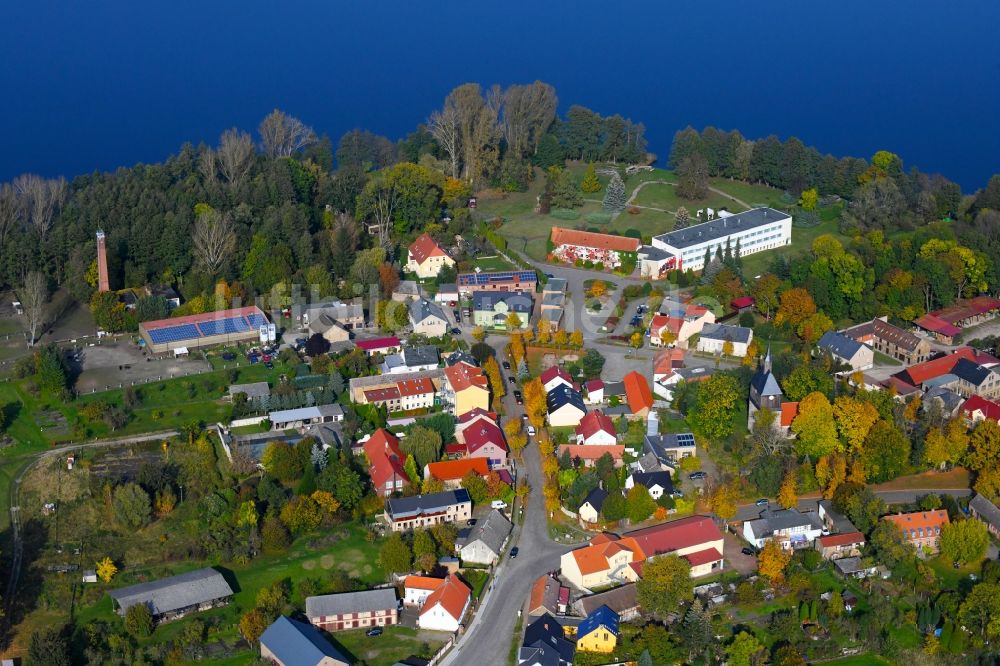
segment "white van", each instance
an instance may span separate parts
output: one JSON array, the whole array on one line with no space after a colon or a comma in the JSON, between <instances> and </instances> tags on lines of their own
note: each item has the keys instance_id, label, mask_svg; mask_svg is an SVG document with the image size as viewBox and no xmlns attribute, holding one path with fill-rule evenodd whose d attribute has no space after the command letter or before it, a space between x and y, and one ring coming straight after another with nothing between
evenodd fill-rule
<instances>
[{"instance_id":1,"label":"white van","mask_svg":"<svg viewBox=\"0 0 1000 666\"><path fill-rule=\"evenodd\" d=\"M508 506L506 502L502 500L493 500L491 504L491 508L499 510L505 510Z\"/></svg>"}]
</instances>

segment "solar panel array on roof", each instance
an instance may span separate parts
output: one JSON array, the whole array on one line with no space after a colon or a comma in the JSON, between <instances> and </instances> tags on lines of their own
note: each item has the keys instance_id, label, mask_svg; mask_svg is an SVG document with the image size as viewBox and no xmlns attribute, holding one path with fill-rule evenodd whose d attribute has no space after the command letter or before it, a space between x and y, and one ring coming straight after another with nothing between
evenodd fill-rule
<instances>
[{"instance_id":1,"label":"solar panel array on roof","mask_svg":"<svg viewBox=\"0 0 1000 666\"><path fill-rule=\"evenodd\" d=\"M226 334L233 334L248 331L252 328L243 317L235 317L226 319L205 321L198 324L198 328L203 336L210 336Z\"/></svg>"},{"instance_id":2,"label":"solar panel array on roof","mask_svg":"<svg viewBox=\"0 0 1000 666\"><path fill-rule=\"evenodd\" d=\"M505 272L466 273L459 275L459 284L466 285L483 285L495 282L503 282L516 280L521 281L536 281L537 277L534 271L507 271Z\"/></svg>"},{"instance_id":3,"label":"solar panel array on roof","mask_svg":"<svg viewBox=\"0 0 1000 666\"><path fill-rule=\"evenodd\" d=\"M156 344L167 343L200 337L199 331L196 325L192 324L182 324L180 325L156 329L148 332L151 340Z\"/></svg>"},{"instance_id":4,"label":"solar panel array on roof","mask_svg":"<svg viewBox=\"0 0 1000 666\"><path fill-rule=\"evenodd\" d=\"M268 320L263 315L256 313L249 313L246 317L251 327L258 328L260 326L268 323Z\"/></svg>"},{"instance_id":5,"label":"solar panel array on roof","mask_svg":"<svg viewBox=\"0 0 1000 666\"><path fill-rule=\"evenodd\" d=\"M692 446L695 444L695 440L693 434L689 433L682 433L676 435L676 440L678 445L683 446Z\"/></svg>"}]
</instances>

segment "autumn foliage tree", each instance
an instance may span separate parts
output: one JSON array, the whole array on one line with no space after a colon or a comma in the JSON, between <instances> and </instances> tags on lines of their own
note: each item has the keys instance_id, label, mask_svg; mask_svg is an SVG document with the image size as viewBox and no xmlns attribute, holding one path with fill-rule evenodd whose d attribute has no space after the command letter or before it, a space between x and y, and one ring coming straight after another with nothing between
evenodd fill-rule
<instances>
[{"instance_id":1,"label":"autumn foliage tree","mask_svg":"<svg viewBox=\"0 0 1000 666\"><path fill-rule=\"evenodd\" d=\"M798 436L795 443L795 449L801 455L807 455L817 457L829 454L838 449L838 443L836 425L833 418L833 409L826 396L819 392L813 392L805 397L800 403L798 416L793 420L791 428Z\"/></svg>"},{"instance_id":2,"label":"autumn foliage tree","mask_svg":"<svg viewBox=\"0 0 1000 666\"><path fill-rule=\"evenodd\" d=\"M781 583L784 579L784 572L790 561L792 556L791 551L785 549L774 539L770 539L765 544L758 557L758 565L759 573L768 579L771 583L776 585Z\"/></svg>"},{"instance_id":3,"label":"autumn foliage tree","mask_svg":"<svg viewBox=\"0 0 1000 666\"><path fill-rule=\"evenodd\" d=\"M523 393L523 398L525 409L530 421L534 427L538 428L542 427L547 409L546 394L539 378L536 377L524 384Z\"/></svg>"},{"instance_id":4,"label":"autumn foliage tree","mask_svg":"<svg viewBox=\"0 0 1000 666\"><path fill-rule=\"evenodd\" d=\"M816 305L812 297L805 288L792 288L782 293L780 297L780 304L774 321L779 325L787 324L797 330L800 324L817 311Z\"/></svg>"},{"instance_id":5,"label":"autumn foliage tree","mask_svg":"<svg viewBox=\"0 0 1000 666\"><path fill-rule=\"evenodd\" d=\"M491 356L486 359L483 364L483 369L489 380L493 399L495 404L499 402L506 393L506 387L498 364L495 358Z\"/></svg>"},{"instance_id":6,"label":"autumn foliage tree","mask_svg":"<svg viewBox=\"0 0 1000 666\"><path fill-rule=\"evenodd\" d=\"M789 509L797 507L798 503L797 482L795 468L791 468L786 474L781 485L778 498L780 503L784 508Z\"/></svg>"}]
</instances>

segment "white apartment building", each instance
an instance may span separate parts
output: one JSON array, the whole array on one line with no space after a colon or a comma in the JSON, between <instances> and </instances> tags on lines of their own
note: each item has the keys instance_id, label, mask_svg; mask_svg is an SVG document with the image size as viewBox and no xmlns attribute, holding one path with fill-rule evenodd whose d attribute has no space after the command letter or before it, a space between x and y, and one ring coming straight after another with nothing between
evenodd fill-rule
<instances>
[{"instance_id":1,"label":"white apartment building","mask_svg":"<svg viewBox=\"0 0 1000 666\"><path fill-rule=\"evenodd\" d=\"M717 219L653 237L652 246L679 258L676 267L682 270L691 269L697 271L703 269L706 249L714 256L718 247L724 249L728 240L731 251L735 252L738 243L741 256L790 245L792 232L792 219L790 215L769 207L762 207L732 215L721 210Z\"/></svg>"}]
</instances>

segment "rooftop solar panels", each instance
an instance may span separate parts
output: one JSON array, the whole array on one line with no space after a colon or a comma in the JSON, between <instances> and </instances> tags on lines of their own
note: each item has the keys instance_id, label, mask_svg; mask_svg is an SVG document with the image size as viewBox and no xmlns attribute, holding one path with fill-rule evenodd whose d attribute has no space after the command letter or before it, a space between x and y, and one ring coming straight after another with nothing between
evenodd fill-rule
<instances>
[{"instance_id":1,"label":"rooftop solar panels","mask_svg":"<svg viewBox=\"0 0 1000 666\"><path fill-rule=\"evenodd\" d=\"M497 282L510 282L514 281L529 282L537 282L537 277L535 271L503 271L500 272L463 273L458 276L458 283L462 285L485 285Z\"/></svg>"},{"instance_id":2,"label":"rooftop solar panels","mask_svg":"<svg viewBox=\"0 0 1000 666\"><path fill-rule=\"evenodd\" d=\"M676 435L676 441L678 446L695 446L695 440L693 434L689 433L681 433Z\"/></svg>"},{"instance_id":3,"label":"rooftop solar panels","mask_svg":"<svg viewBox=\"0 0 1000 666\"><path fill-rule=\"evenodd\" d=\"M201 337L197 327L193 324L183 324L179 325L155 329L148 332L151 340L156 344L175 342L193 338Z\"/></svg>"},{"instance_id":4,"label":"rooftop solar panels","mask_svg":"<svg viewBox=\"0 0 1000 666\"><path fill-rule=\"evenodd\" d=\"M268 323L268 320L263 315L256 313L249 313L246 317L251 327L255 328L259 328L260 326Z\"/></svg>"},{"instance_id":5,"label":"rooftop solar panels","mask_svg":"<svg viewBox=\"0 0 1000 666\"><path fill-rule=\"evenodd\" d=\"M240 333L247 331L251 328L243 317L234 317L225 319L204 321L197 324L203 336L209 336Z\"/></svg>"}]
</instances>

